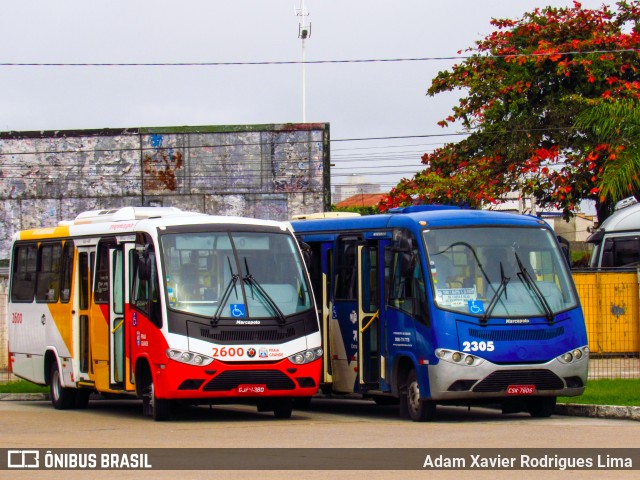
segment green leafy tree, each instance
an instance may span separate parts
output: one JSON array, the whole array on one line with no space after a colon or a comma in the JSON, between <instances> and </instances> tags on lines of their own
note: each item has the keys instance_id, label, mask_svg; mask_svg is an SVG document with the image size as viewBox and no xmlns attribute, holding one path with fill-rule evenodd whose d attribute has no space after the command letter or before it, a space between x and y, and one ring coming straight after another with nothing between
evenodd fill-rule
<instances>
[{"instance_id":1,"label":"green leafy tree","mask_svg":"<svg viewBox=\"0 0 640 480\"><path fill-rule=\"evenodd\" d=\"M592 106L579 114L575 124L578 129L591 132L601 143L590 155L605 156L598 186L601 199L612 203L640 190L640 101L632 99L622 99L615 101L603 99L592 102Z\"/></svg>"},{"instance_id":2,"label":"green leafy tree","mask_svg":"<svg viewBox=\"0 0 640 480\"><path fill-rule=\"evenodd\" d=\"M594 200L602 220L608 210L609 199L600 195L599 181L612 158L604 153L610 146L604 145L592 128L575 128L577 116L591 107L590 100L607 99L638 99L640 94L639 50L640 44L640 3L636 1L619 3L614 11L607 6L594 10L585 9L576 1L572 7L535 9L516 20L503 19L491 21L497 30L467 50L468 56L449 70L440 72L432 81L428 95L457 90L465 93L449 117L438 123L444 127L457 123L469 134L463 141L446 145L423 156L424 170L411 179L403 179L380 204L381 210L413 203L463 203L473 206L499 202L502 195L515 189L534 196L539 206L560 208L568 219L583 199Z\"/></svg>"},{"instance_id":3,"label":"green leafy tree","mask_svg":"<svg viewBox=\"0 0 640 480\"><path fill-rule=\"evenodd\" d=\"M334 204L331 204L331 212L346 212L357 213L361 215L373 215L381 212L377 206L364 206L342 207L338 207Z\"/></svg>"}]
</instances>

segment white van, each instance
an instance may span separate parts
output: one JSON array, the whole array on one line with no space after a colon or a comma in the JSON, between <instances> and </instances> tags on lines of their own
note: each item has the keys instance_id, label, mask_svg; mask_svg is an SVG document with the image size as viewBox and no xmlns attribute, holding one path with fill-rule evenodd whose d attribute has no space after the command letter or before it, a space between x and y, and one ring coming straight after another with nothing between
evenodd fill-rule
<instances>
[{"instance_id":1,"label":"white van","mask_svg":"<svg viewBox=\"0 0 640 480\"><path fill-rule=\"evenodd\" d=\"M608 217L596 231L586 241L595 245L590 262L590 267L597 268L635 268L640 265L640 203L632 197L618 202L615 213Z\"/></svg>"}]
</instances>

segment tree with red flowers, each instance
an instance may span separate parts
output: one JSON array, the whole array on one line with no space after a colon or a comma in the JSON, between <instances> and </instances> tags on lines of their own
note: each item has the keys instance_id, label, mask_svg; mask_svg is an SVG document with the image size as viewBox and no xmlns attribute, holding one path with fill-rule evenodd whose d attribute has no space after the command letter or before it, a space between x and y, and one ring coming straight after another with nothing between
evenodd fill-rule
<instances>
[{"instance_id":1,"label":"tree with red flowers","mask_svg":"<svg viewBox=\"0 0 640 480\"><path fill-rule=\"evenodd\" d=\"M426 168L411 179L403 179L380 205L381 210L414 203L462 203L475 206L498 202L505 193L515 191L534 196L539 206L559 208L568 219L583 199L595 200L600 220L607 216L614 196L602 194L604 176L623 150L639 139L608 137L604 141L597 128L577 121L580 115L605 102L614 104L622 100L637 104L640 94L640 2L635 0L618 2L616 10L605 6L596 10L585 9L576 1L572 7L536 9L517 20L502 19L491 22L498 29L466 51L469 55L449 71L442 71L432 81L427 95L456 90L465 92L450 116L438 123L444 127L457 123L469 134L461 142L448 144L421 158ZM639 183L629 180L627 193L615 190L617 194L630 194Z\"/></svg>"}]
</instances>

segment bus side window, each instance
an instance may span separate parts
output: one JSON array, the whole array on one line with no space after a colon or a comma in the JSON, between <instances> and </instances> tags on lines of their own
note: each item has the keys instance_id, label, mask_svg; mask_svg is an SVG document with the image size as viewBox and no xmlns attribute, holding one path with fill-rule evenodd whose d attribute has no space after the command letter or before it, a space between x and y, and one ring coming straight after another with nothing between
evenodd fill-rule
<instances>
[{"instance_id":1,"label":"bus side window","mask_svg":"<svg viewBox=\"0 0 640 480\"><path fill-rule=\"evenodd\" d=\"M158 278L155 263L155 253L151 251L144 254L139 251L131 250L131 264L133 265L132 280L132 296L135 307L145 313L156 326L161 327L162 323L160 304Z\"/></svg>"},{"instance_id":2,"label":"bus side window","mask_svg":"<svg viewBox=\"0 0 640 480\"><path fill-rule=\"evenodd\" d=\"M640 239L636 236L624 236L626 237L608 238L605 241L602 267L619 267L638 263L640 260Z\"/></svg>"},{"instance_id":3,"label":"bus side window","mask_svg":"<svg viewBox=\"0 0 640 480\"><path fill-rule=\"evenodd\" d=\"M39 249L38 262L38 269L36 277L36 302L57 302L60 289L60 269L62 254L62 246L60 242L54 243L42 244Z\"/></svg>"},{"instance_id":4,"label":"bus side window","mask_svg":"<svg viewBox=\"0 0 640 480\"><path fill-rule=\"evenodd\" d=\"M426 306L426 297L424 276L419 258L419 253L416 249L412 249L411 253L401 252L396 252L393 258L393 265L389 303L393 306L405 312L422 323L429 324L428 313Z\"/></svg>"},{"instance_id":5,"label":"bus side window","mask_svg":"<svg viewBox=\"0 0 640 480\"><path fill-rule=\"evenodd\" d=\"M37 246L34 242L33 244L23 244L15 246L13 257L11 291L11 302L32 302L35 294L37 262Z\"/></svg>"},{"instance_id":6,"label":"bus side window","mask_svg":"<svg viewBox=\"0 0 640 480\"><path fill-rule=\"evenodd\" d=\"M335 284L335 298L345 300L355 300L357 297L357 259L356 252L358 240L352 237L339 238L338 254L336 259Z\"/></svg>"},{"instance_id":7,"label":"bus side window","mask_svg":"<svg viewBox=\"0 0 640 480\"><path fill-rule=\"evenodd\" d=\"M109 304L109 247L114 245L113 244L105 241L101 241L98 247L98 251L94 289L94 302L98 304Z\"/></svg>"},{"instance_id":8,"label":"bus side window","mask_svg":"<svg viewBox=\"0 0 640 480\"><path fill-rule=\"evenodd\" d=\"M71 291L73 267L74 247L73 241L67 240L64 246L62 258L62 270L61 274L62 278L61 283L60 300L64 303L68 303L71 296Z\"/></svg>"}]
</instances>

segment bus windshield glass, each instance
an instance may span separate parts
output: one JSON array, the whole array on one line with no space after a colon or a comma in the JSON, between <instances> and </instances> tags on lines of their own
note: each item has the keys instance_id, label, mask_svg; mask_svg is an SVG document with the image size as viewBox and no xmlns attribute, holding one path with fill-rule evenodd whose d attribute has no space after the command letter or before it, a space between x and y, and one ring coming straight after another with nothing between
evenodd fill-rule
<instances>
[{"instance_id":1,"label":"bus windshield glass","mask_svg":"<svg viewBox=\"0 0 640 480\"><path fill-rule=\"evenodd\" d=\"M312 305L301 259L294 239L291 235L269 232L186 232L161 235L163 260L165 271L165 291L170 309L209 317L215 321L223 318L277 318L284 323L286 317L310 309Z\"/></svg>"},{"instance_id":2,"label":"bus windshield glass","mask_svg":"<svg viewBox=\"0 0 640 480\"><path fill-rule=\"evenodd\" d=\"M543 228L485 227L469 228L432 228L423 232L428 254L428 263L434 291L435 302L440 308L478 316L484 320L490 317L546 317L550 322L558 312L576 307L578 303L566 262L551 231Z\"/></svg>"}]
</instances>

